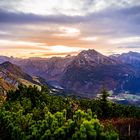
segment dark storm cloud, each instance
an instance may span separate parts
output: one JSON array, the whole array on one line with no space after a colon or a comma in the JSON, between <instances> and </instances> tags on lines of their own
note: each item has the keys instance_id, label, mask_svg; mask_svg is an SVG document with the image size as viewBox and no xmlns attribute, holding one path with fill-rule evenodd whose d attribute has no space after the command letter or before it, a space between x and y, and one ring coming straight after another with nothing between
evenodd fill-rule
<instances>
[{"instance_id":1,"label":"dark storm cloud","mask_svg":"<svg viewBox=\"0 0 140 140\"><path fill-rule=\"evenodd\" d=\"M0 9L0 23L11 23L20 24L35 23L47 22L54 23L75 23L86 20L84 17L79 16L75 16L71 17L73 16L59 15L54 15L46 16L31 14L20 13L18 12L19 13L14 12L10 12Z\"/></svg>"},{"instance_id":2,"label":"dark storm cloud","mask_svg":"<svg viewBox=\"0 0 140 140\"><path fill-rule=\"evenodd\" d=\"M42 22L59 23L73 23L86 22L90 22L92 21L96 23L99 22L102 24L109 23L113 23L114 26L116 21L118 22L116 24L126 22L123 20L126 20L133 23L134 24L140 24L140 6L134 6L134 7L118 9L114 9L116 10L110 8L99 12L95 12L88 14L84 16L74 16L58 15L50 15L42 16L44 15L27 14L20 12L9 12L5 10L1 9L0 10L0 23L18 23L16 24L22 23L26 24L27 23L37 23ZM94 0L89 0L87 5L88 5ZM112 22L115 21L114 23Z\"/></svg>"}]
</instances>

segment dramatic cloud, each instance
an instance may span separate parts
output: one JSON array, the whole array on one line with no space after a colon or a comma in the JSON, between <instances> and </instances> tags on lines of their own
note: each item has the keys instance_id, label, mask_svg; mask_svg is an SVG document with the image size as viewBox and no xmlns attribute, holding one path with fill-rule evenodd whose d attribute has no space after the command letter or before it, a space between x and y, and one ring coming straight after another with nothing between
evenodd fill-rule
<instances>
[{"instance_id":1,"label":"dramatic cloud","mask_svg":"<svg viewBox=\"0 0 140 140\"><path fill-rule=\"evenodd\" d=\"M97 0L60 0L41 0L1 0L0 3L0 50L0 54L26 57L33 56L40 56L40 57L55 55L61 55L74 54L79 51L83 49L93 48L105 54L119 53L136 49L136 47L139 52L140 40L140 1L138 0ZM14 53L15 49L21 50L22 48L23 56L19 50L19 53Z\"/></svg>"}]
</instances>

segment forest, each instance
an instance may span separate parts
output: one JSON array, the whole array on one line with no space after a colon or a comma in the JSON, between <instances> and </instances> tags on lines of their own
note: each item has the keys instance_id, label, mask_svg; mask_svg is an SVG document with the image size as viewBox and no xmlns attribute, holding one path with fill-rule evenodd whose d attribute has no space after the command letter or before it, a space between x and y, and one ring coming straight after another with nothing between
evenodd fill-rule
<instances>
[{"instance_id":1,"label":"forest","mask_svg":"<svg viewBox=\"0 0 140 140\"><path fill-rule=\"evenodd\" d=\"M117 104L108 100L107 98L109 95L106 90L102 90L101 97L97 99L79 98L75 96L70 96L64 97L55 95L51 93L48 87L44 86L39 90L36 86L31 86L19 85L18 89L9 91L6 98L1 96L0 101L0 140L52 140L91 140L112 140L125 139L120 134L119 130L108 120L115 119L122 119L124 120L132 117L135 121L140 119L140 109L134 106Z\"/></svg>"}]
</instances>

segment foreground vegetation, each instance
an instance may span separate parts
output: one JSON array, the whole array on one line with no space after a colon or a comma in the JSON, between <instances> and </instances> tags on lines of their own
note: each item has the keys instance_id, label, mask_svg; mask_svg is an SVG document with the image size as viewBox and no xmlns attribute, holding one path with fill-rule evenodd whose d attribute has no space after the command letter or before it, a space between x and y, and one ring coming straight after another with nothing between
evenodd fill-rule
<instances>
[{"instance_id":1,"label":"foreground vegetation","mask_svg":"<svg viewBox=\"0 0 140 140\"><path fill-rule=\"evenodd\" d=\"M1 139L26 140L39 140L37 139L46 140L56 140L54 139L63 140L90 140L88 139L97 140L117 140L119 136L118 132L113 126L109 124L104 126L99 120L103 120L111 118L125 117L138 118L140 117L140 110L133 106L129 106L119 105L108 101L107 99L108 93L104 90L100 99L95 100L85 99L77 99L74 97L66 97L66 98L59 96L55 96L50 93L48 88L43 86L41 90L37 90L37 87L26 86L20 85L17 90L8 92L6 100L1 106L0 115L1 135Z\"/></svg>"}]
</instances>

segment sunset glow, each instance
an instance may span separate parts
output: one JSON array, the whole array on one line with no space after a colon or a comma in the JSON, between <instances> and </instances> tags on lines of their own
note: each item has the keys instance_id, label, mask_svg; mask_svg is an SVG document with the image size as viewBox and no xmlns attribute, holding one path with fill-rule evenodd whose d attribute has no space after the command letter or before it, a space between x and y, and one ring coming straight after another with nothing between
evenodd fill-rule
<instances>
[{"instance_id":1,"label":"sunset glow","mask_svg":"<svg viewBox=\"0 0 140 140\"><path fill-rule=\"evenodd\" d=\"M0 3L0 55L12 56L17 57L44 57L59 56L74 55L82 50L89 49L95 49L106 55L131 51L136 51L140 52L140 14L140 0L120 0L119 2L116 0L110 1L112 0L62 0L61 2L58 0L9 0L1 0Z\"/></svg>"}]
</instances>

